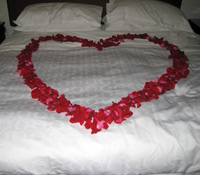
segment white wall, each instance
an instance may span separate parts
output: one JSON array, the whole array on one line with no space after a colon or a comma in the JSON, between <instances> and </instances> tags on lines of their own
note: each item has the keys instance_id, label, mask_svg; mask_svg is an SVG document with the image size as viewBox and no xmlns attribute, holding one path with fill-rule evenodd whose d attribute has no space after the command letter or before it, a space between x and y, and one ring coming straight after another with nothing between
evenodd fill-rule
<instances>
[{"instance_id":1,"label":"white wall","mask_svg":"<svg viewBox=\"0 0 200 175\"><path fill-rule=\"evenodd\" d=\"M6 0L0 0L0 21L4 21L5 23L6 30L6 34L8 35L12 34L13 30L13 29L10 25L9 20L7 7L7 3Z\"/></svg>"},{"instance_id":2,"label":"white wall","mask_svg":"<svg viewBox=\"0 0 200 175\"><path fill-rule=\"evenodd\" d=\"M188 19L200 19L200 0L182 0L182 4L181 9L184 13ZM0 0L0 21L5 21L6 24L5 25L7 31L7 35L8 35L12 34L13 30L14 29L10 26L9 21L8 15L7 4L6 0Z\"/></svg>"}]
</instances>

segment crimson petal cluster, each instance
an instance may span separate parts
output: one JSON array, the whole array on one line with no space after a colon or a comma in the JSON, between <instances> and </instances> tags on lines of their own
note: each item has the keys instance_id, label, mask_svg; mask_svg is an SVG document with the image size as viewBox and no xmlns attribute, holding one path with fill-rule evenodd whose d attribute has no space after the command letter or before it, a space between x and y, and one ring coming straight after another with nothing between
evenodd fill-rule
<instances>
[{"instance_id":1,"label":"crimson petal cluster","mask_svg":"<svg viewBox=\"0 0 200 175\"><path fill-rule=\"evenodd\" d=\"M105 40L101 39L97 42L73 36L59 34L50 36L40 36L37 40L33 39L31 41L21 52L17 57L18 59L18 74L23 77L24 83L32 89L31 95L33 99L36 99L45 105L49 111L55 111L58 113L64 113L70 117L70 123L80 123L80 125L84 125L86 129L91 129L91 134L97 133L103 129L108 129L109 125L113 122L119 124L125 120L133 115L131 108L139 108L143 102L148 102L155 99L158 99L160 95L175 88L175 84L182 78L186 78L189 74L188 65L188 59L184 52L179 49L176 45L170 44L165 40L163 38L151 37L147 34L129 34L131 33L126 34L113 36ZM69 100L66 99L64 94L59 95L59 92L45 84L36 74L32 60L32 53L38 50L41 42L45 42L51 40L59 42L78 42L82 44L82 47L94 47L100 51L104 48L121 45L119 44L127 39L132 40L137 39L145 39L163 48L166 48L170 53L168 57L173 60L172 66L167 68L166 73L165 73L155 81L146 82L144 88L139 91L135 91L131 93L126 97L124 97L117 103L113 103L112 105L98 111L76 104L72 104Z\"/></svg>"}]
</instances>

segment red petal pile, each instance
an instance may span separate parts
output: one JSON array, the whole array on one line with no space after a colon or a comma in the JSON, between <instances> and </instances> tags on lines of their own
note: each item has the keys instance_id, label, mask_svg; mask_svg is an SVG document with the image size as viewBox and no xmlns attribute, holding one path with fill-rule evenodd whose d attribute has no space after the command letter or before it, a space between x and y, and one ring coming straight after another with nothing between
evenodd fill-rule
<instances>
[{"instance_id":1,"label":"red petal pile","mask_svg":"<svg viewBox=\"0 0 200 175\"><path fill-rule=\"evenodd\" d=\"M130 107L135 107L139 108L143 102L148 102L154 99L158 99L160 95L165 93L165 92L175 88L175 84L182 78L186 78L189 74L188 65L188 59L186 55L176 46L168 43L169 42L162 39L164 38L151 37L147 34L126 34L114 36L104 40L102 39L97 42L92 41L74 36L65 36L61 34L50 36L40 37L36 40L32 39L30 43L25 47L17 57L18 59L18 71L19 75L23 77L25 84L29 86L32 90L31 94L33 99L36 99L45 105L49 111L55 111L58 113L66 113L66 116L70 116L70 123L79 123L87 128L92 130L92 134L100 131L103 129L108 129L109 125L114 122L119 124L125 120L133 115ZM173 61L172 67L168 67L165 73L159 77L157 81L153 81L147 82L142 90L133 92L126 97L122 98L118 103L113 103L112 105L98 111L98 112L89 108L75 104L73 104L68 100L67 100L63 94L59 95L58 91L48 86L39 78L35 72L34 66L32 60L32 53L38 50L41 42L45 42L51 40L59 42L78 42L82 43L82 47L94 47L101 51L104 47L105 48L113 46L118 46L127 39L132 40L137 39L145 39L155 44L165 48L170 51L169 59L172 59Z\"/></svg>"}]
</instances>

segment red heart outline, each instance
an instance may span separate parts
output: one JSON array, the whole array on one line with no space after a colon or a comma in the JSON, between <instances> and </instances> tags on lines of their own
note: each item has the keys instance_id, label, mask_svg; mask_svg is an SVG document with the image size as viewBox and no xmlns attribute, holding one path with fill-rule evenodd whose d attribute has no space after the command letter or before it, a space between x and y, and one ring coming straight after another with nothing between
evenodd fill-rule
<instances>
[{"instance_id":1,"label":"red heart outline","mask_svg":"<svg viewBox=\"0 0 200 175\"><path fill-rule=\"evenodd\" d=\"M18 74L23 77L24 83L32 89L31 95L33 99L36 99L45 105L47 105L49 111L55 111L58 113L66 113L66 116L71 116L70 121L72 123L79 123L87 128L92 130L92 134L96 133L104 129L108 129L109 125L113 122L119 124L125 120L133 115L131 108L139 108L143 102L148 102L154 99L158 99L159 95L163 94L168 91L175 88L175 84L182 78L186 78L189 74L188 65L188 59L184 52L179 49L176 45L170 44L165 40L163 38L151 37L147 34L132 34L128 33L128 34L113 36L105 40L101 39L97 42L73 36L59 34L51 36L40 37L37 40L33 39L31 41L21 52L17 57L18 59ZM165 48L170 51L169 59L173 59L173 65L170 67L168 67L166 73L160 76L157 81L146 82L144 88L138 92L134 91L127 96L122 98L118 103L114 103L110 106L103 109L101 109L97 112L89 108L84 107L77 104L73 104L68 100L67 100L63 94L59 95L58 91L48 86L39 78L35 72L34 66L32 60L32 53L38 50L41 42L45 42L51 40L59 42L77 42L82 43L82 47L95 47L100 51L104 48L115 46L119 46L122 41L123 43L125 39L133 40L137 38L140 39L145 39L163 48Z\"/></svg>"}]
</instances>

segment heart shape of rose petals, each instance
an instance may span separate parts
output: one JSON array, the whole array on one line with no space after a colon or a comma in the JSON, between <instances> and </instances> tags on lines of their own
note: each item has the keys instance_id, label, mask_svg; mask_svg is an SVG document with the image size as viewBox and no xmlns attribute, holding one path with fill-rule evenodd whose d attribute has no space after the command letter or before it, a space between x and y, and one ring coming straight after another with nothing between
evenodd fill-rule
<instances>
[{"instance_id":1,"label":"heart shape of rose petals","mask_svg":"<svg viewBox=\"0 0 200 175\"><path fill-rule=\"evenodd\" d=\"M126 34L113 36L105 40L101 39L97 42L92 41L74 36L72 36L59 34L51 36L40 37L37 40L33 39L31 41L21 52L17 57L18 59L18 71L19 75L23 77L24 83L32 89L31 95L33 99L37 99L42 103L47 106L49 111L55 111L58 113L66 113L66 116L70 116L70 123L79 123L87 128L92 130L92 134L100 131L103 129L108 129L109 125L114 122L119 124L125 120L133 115L131 108L139 108L143 102L148 102L154 99L158 99L159 95L163 94L168 91L175 88L175 84L182 78L186 78L189 74L188 65L188 59L184 52L179 49L176 45L171 44L167 41L162 38L151 37L147 34ZM41 42L45 42L51 40L59 42L77 42L82 43L82 47L94 47L100 51L104 48L114 46L118 46L127 39L132 40L137 39L145 39L163 48L166 48L170 53L168 58L173 60L173 63L171 67L168 67L166 73L165 73L155 81L146 82L143 89L139 91L134 91L127 96L122 98L119 102L113 104L103 109L99 109L98 113L94 110L77 104L73 104L65 98L65 95L59 95L58 91L48 86L39 78L35 72L34 66L32 60L32 53L38 50Z\"/></svg>"}]
</instances>

